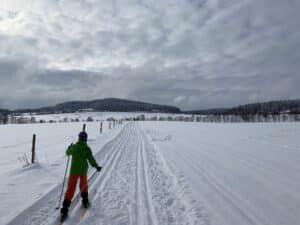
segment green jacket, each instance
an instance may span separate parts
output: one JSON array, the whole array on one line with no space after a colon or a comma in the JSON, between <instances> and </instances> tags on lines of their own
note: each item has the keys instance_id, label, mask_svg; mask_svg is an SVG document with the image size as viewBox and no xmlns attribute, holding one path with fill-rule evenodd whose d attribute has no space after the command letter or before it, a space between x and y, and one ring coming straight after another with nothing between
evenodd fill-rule
<instances>
[{"instance_id":1,"label":"green jacket","mask_svg":"<svg viewBox=\"0 0 300 225\"><path fill-rule=\"evenodd\" d=\"M98 165L96 161L93 156L92 152L90 148L85 142L79 141L77 143L69 146L66 152L67 156L72 156L71 167L70 174L75 175L86 175L88 170L88 161L94 168L98 167Z\"/></svg>"}]
</instances>

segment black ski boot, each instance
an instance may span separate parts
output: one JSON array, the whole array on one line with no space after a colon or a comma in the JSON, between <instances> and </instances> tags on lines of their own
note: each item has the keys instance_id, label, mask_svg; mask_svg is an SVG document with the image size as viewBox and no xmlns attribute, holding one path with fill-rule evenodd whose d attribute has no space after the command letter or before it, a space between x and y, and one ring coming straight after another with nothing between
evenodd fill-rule
<instances>
[{"instance_id":1,"label":"black ski boot","mask_svg":"<svg viewBox=\"0 0 300 225\"><path fill-rule=\"evenodd\" d=\"M61 209L61 222L63 222L67 219L68 215L69 208L71 204L71 201L66 199L63 201L63 207Z\"/></svg>"},{"instance_id":2,"label":"black ski boot","mask_svg":"<svg viewBox=\"0 0 300 225\"><path fill-rule=\"evenodd\" d=\"M81 194L82 200L82 204L84 208L89 208L90 207L90 203L88 197L88 192L82 192Z\"/></svg>"}]
</instances>

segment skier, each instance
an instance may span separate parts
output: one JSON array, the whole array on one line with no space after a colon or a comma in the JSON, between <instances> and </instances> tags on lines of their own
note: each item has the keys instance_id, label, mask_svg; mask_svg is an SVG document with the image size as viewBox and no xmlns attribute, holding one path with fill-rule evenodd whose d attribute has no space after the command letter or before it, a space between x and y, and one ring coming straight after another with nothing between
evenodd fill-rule
<instances>
[{"instance_id":1,"label":"skier","mask_svg":"<svg viewBox=\"0 0 300 225\"><path fill-rule=\"evenodd\" d=\"M84 208L88 208L90 204L88 197L88 185L87 180L88 162L100 172L102 168L97 163L93 156L92 152L90 148L87 144L87 140L88 136L86 132L83 131L79 133L79 138L77 143L73 145L72 143L67 149L66 153L68 156L72 156L71 166L67 189L64 198L63 205L61 209L61 219L62 221L67 218L70 205L75 192L78 179L81 180L79 184L81 193L82 200L82 204Z\"/></svg>"}]
</instances>

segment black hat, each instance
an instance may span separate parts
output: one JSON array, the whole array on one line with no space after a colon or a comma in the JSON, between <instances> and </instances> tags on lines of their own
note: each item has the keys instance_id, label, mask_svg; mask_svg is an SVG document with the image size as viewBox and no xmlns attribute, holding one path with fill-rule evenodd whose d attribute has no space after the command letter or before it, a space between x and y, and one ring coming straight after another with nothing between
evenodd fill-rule
<instances>
[{"instance_id":1,"label":"black hat","mask_svg":"<svg viewBox=\"0 0 300 225\"><path fill-rule=\"evenodd\" d=\"M82 141L87 142L88 136L86 132L83 131L79 133L79 141Z\"/></svg>"}]
</instances>

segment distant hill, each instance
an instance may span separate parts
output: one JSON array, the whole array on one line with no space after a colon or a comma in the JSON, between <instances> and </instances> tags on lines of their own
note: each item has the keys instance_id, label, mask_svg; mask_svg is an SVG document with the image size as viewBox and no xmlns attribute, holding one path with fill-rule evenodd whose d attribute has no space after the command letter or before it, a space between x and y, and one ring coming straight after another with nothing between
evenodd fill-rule
<instances>
[{"instance_id":1,"label":"distant hill","mask_svg":"<svg viewBox=\"0 0 300 225\"><path fill-rule=\"evenodd\" d=\"M26 112L49 113L53 113L57 112L68 113L72 113L80 110L89 109L95 111L100 111L123 112L152 112L175 113L179 113L180 109L176 107L163 105L154 104L136 101L127 100L114 98L107 98L103 99L88 101L72 101L59 104L49 107L45 107L37 109L21 109L14 112Z\"/></svg>"},{"instance_id":2,"label":"distant hill","mask_svg":"<svg viewBox=\"0 0 300 225\"><path fill-rule=\"evenodd\" d=\"M202 110L187 111L184 113L193 114L201 114L205 115L210 114L216 115L225 114L231 114L242 115L249 114L247 115L264 114L278 114L283 112L300 114L300 99L296 99L298 100L292 100L274 101L259 103L248 104L226 109L226 108Z\"/></svg>"},{"instance_id":3,"label":"distant hill","mask_svg":"<svg viewBox=\"0 0 300 225\"><path fill-rule=\"evenodd\" d=\"M9 114L10 111L6 109L0 109L0 114L4 115Z\"/></svg>"},{"instance_id":4,"label":"distant hill","mask_svg":"<svg viewBox=\"0 0 300 225\"><path fill-rule=\"evenodd\" d=\"M59 104L53 106L34 109L23 109L12 111L4 109L0 109L0 114L5 115L9 113L38 113L42 114L61 113L71 113L83 110L100 111L123 112L151 112L174 113L180 113L200 115L222 115L230 114L241 115L251 115L260 114L264 115L268 114L291 113L300 114L300 99L292 100L274 101L259 103L248 104L230 108L219 108L202 110L182 111L178 108L173 106L161 105L155 104L136 101L127 100L115 98L107 98L103 99L88 101L72 101Z\"/></svg>"},{"instance_id":5,"label":"distant hill","mask_svg":"<svg viewBox=\"0 0 300 225\"><path fill-rule=\"evenodd\" d=\"M188 114L192 114L207 115L222 114L224 114L229 110L225 108L213 108L215 109L210 109L198 110L182 111L183 113Z\"/></svg>"}]
</instances>

